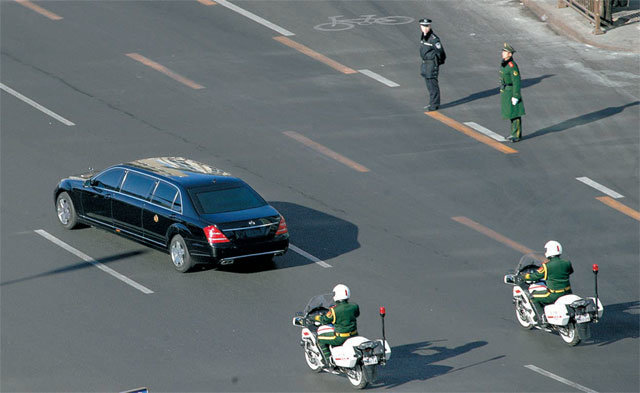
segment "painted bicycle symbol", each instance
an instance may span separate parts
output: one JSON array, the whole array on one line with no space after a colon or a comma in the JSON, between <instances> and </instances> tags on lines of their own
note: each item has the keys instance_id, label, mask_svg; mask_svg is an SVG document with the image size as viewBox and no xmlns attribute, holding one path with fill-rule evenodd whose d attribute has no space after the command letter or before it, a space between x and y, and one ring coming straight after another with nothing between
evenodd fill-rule
<instances>
[{"instance_id":1,"label":"painted bicycle symbol","mask_svg":"<svg viewBox=\"0 0 640 393\"><path fill-rule=\"evenodd\" d=\"M315 26L314 29L322 31L340 31L352 29L357 25L363 26L376 24L385 25L395 25L412 23L414 19L410 17L402 16L396 16L376 17L375 15L360 15L360 17L352 19L338 19L344 16L342 15L329 17L330 22L320 24Z\"/></svg>"}]
</instances>

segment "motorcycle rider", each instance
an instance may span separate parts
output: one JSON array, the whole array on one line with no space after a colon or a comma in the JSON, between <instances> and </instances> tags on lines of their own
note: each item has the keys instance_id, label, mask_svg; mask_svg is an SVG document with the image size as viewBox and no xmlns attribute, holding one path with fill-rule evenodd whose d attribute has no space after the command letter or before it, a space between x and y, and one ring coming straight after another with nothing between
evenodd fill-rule
<instances>
[{"instance_id":1,"label":"motorcycle rider","mask_svg":"<svg viewBox=\"0 0 640 393\"><path fill-rule=\"evenodd\" d=\"M560 243L551 239L545 245L545 257L549 259L535 272L526 274L524 279L533 281L540 280L546 281L547 290L543 292L541 291L534 292L532 296L533 303L538 319L537 323L541 325L544 323L543 317L544 313L544 305L553 304L559 297L572 293L569 278L573 271L571 262L560 258L562 251L562 247Z\"/></svg>"},{"instance_id":2,"label":"motorcycle rider","mask_svg":"<svg viewBox=\"0 0 640 393\"><path fill-rule=\"evenodd\" d=\"M336 304L324 315L315 316L315 320L323 324L332 324L335 330L335 333L318 335L318 343L322 351L327 366L330 364L331 354L329 347L330 345L334 346L341 345L350 337L357 335L357 318L360 314L358 305L354 303L349 303L350 294L350 290L345 284L338 284L333 289L333 299Z\"/></svg>"}]
</instances>

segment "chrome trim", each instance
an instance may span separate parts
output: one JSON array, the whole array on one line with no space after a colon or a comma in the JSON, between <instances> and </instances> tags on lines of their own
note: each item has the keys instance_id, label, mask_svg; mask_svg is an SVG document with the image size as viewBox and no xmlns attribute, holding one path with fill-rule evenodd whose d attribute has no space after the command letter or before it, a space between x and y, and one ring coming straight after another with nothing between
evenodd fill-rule
<instances>
[{"instance_id":1,"label":"chrome trim","mask_svg":"<svg viewBox=\"0 0 640 393\"><path fill-rule=\"evenodd\" d=\"M242 230L259 228L267 226L277 225L279 223L268 223L270 224L265 224L254 226L249 227L233 228L225 229L221 229L221 231L231 231Z\"/></svg>"},{"instance_id":2,"label":"chrome trim","mask_svg":"<svg viewBox=\"0 0 640 393\"><path fill-rule=\"evenodd\" d=\"M160 245L164 247L166 246L166 244L161 242L156 241L147 237L139 235L121 228L116 227L112 224L108 224L102 221L91 218L87 216L79 216L83 219L97 223L107 227L115 231L117 230L144 240L150 242ZM118 232L115 233L118 234Z\"/></svg>"},{"instance_id":3,"label":"chrome trim","mask_svg":"<svg viewBox=\"0 0 640 393\"><path fill-rule=\"evenodd\" d=\"M223 258L219 260L219 263L223 265L230 264L234 262L237 259L252 257L271 254L277 256L285 254L285 250L278 250L276 251L271 251L259 253L251 254L244 255L231 257Z\"/></svg>"}]
</instances>

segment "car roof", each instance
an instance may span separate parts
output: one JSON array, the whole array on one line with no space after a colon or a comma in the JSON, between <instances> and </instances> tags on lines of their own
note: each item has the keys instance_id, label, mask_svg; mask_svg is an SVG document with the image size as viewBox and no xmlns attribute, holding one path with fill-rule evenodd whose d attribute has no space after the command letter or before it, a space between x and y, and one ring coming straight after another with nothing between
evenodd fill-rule
<instances>
[{"instance_id":1,"label":"car roof","mask_svg":"<svg viewBox=\"0 0 640 393\"><path fill-rule=\"evenodd\" d=\"M181 157L157 157L141 159L119 165L119 166L138 170L155 175L186 187L202 186L214 183L218 185L226 184L243 183L240 179L233 176L229 173L225 171L197 161Z\"/></svg>"}]
</instances>

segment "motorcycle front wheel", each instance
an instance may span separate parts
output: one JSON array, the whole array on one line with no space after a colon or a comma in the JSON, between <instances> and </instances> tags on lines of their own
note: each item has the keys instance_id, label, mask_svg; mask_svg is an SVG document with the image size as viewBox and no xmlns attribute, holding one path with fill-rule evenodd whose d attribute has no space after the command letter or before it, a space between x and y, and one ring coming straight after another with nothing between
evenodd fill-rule
<instances>
[{"instance_id":1,"label":"motorcycle front wheel","mask_svg":"<svg viewBox=\"0 0 640 393\"><path fill-rule=\"evenodd\" d=\"M312 351L308 349L305 349L305 359L307 364L312 371L318 373L322 371L322 361L320 357Z\"/></svg>"},{"instance_id":2,"label":"motorcycle front wheel","mask_svg":"<svg viewBox=\"0 0 640 393\"><path fill-rule=\"evenodd\" d=\"M527 330L529 330L533 328L533 323L530 321L526 311L524 307L520 301L517 301L515 307L516 317L521 327Z\"/></svg>"},{"instance_id":3,"label":"motorcycle front wheel","mask_svg":"<svg viewBox=\"0 0 640 393\"><path fill-rule=\"evenodd\" d=\"M355 367L347 372L347 376L349 381L354 388L359 389L363 389L367 386L368 382L365 375L362 365L358 364Z\"/></svg>"},{"instance_id":4,"label":"motorcycle front wheel","mask_svg":"<svg viewBox=\"0 0 640 393\"><path fill-rule=\"evenodd\" d=\"M569 322L566 327L559 327L558 330L559 334L563 340L570 346L575 346L581 341L576 326L574 322Z\"/></svg>"}]
</instances>

